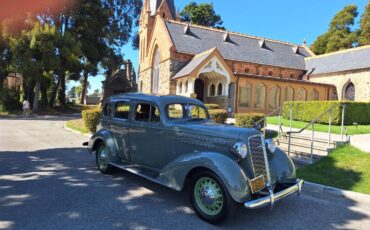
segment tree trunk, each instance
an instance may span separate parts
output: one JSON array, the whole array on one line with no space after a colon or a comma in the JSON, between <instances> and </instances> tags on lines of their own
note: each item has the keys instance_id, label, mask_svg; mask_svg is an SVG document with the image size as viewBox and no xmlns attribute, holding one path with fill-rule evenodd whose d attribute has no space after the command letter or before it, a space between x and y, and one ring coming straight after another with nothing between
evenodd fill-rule
<instances>
[{"instance_id":1,"label":"tree trunk","mask_svg":"<svg viewBox=\"0 0 370 230\"><path fill-rule=\"evenodd\" d=\"M46 108L48 106L48 102L47 93L48 88L45 84L41 84L41 104L42 108Z\"/></svg>"},{"instance_id":2,"label":"tree trunk","mask_svg":"<svg viewBox=\"0 0 370 230\"><path fill-rule=\"evenodd\" d=\"M61 82L61 78L60 75L62 74L58 74L58 79L57 84L53 87L53 91L52 89L50 100L49 103L49 107L54 107L55 105L56 99L57 97L57 93L60 87Z\"/></svg>"},{"instance_id":3,"label":"tree trunk","mask_svg":"<svg viewBox=\"0 0 370 230\"><path fill-rule=\"evenodd\" d=\"M84 76L82 88L81 97L80 103L86 105L86 96L87 92L88 78L88 74L85 70L84 72Z\"/></svg>"},{"instance_id":4,"label":"tree trunk","mask_svg":"<svg viewBox=\"0 0 370 230\"><path fill-rule=\"evenodd\" d=\"M65 94L66 86L65 72L63 70L60 75L60 85L58 95L58 99L60 103L60 104L62 107L66 107L66 98Z\"/></svg>"},{"instance_id":5,"label":"tree trunk","mask_svg":"<svg viewBox=\"0 0 370 230\"><path fill-rule=\"evenodd\" d=\"M36 83L34 91L34 95L35 93L33 100L33 112L37 112L39 108L38 105L39 107L39 99L40 91L41 83L39 79Z\"/></svg>"}]
</instances>

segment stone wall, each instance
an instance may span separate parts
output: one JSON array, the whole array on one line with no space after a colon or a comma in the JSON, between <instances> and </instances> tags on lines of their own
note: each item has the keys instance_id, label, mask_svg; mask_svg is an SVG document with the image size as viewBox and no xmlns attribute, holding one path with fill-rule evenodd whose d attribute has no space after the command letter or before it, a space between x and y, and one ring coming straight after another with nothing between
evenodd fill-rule
<instances>
[{"instance_id":1,"label":"stone wall","mask_svg":"<svg viewBox=\"0 0 370 230\"><path fill-rule=\"evenodd\" d=\"M363 101L370 102L370 69L363 69L365 70L350 71L339 73L334 73L319 75L315 75L311 76L310 81L314 82L331 84L335 85L339 100L344 99L343 95L344 89L351 81L355 87L355 101Z\"/></svg>"}]
</instances>

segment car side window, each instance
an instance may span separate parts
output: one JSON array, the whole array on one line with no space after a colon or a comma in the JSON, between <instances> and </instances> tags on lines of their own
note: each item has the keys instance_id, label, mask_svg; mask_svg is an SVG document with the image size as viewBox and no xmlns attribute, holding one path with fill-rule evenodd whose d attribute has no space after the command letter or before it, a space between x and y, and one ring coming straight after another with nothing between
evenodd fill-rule
<instances>
[{"instance_id":1,"label":"car side window","mask_svg":"<svg viewBox=\"0 0 370 230\"><path fill-rule=\"evenodd\" d=\"M124 101L120 101L115 103L114 116L114 118L123 119L127 119L129 118L130 104L128 102Z\"/></svg>"},{"instance_id":2,"label":"car side window","mask_svg":"<svg viewBox=\"0 0 370 230\"><path fill-rule=\"evenodd\" d=\"M103 116L106 117L110 117L111 110L109 109L111 108L110 103L107 103L104 108L103 112Z\"/></svg>"},{"instance_id":3,"label":"car side window","mask_svg":"<svg viewBox=\"0 0 370 230\"><path fill-rule=\"evenodd\" d=\"M146 122L155 123L160 121L160 114L158 108L149 104L145 103L140 103L136 105L136 107L135 120L137 121Z\"/></svg>"}]
</instances>

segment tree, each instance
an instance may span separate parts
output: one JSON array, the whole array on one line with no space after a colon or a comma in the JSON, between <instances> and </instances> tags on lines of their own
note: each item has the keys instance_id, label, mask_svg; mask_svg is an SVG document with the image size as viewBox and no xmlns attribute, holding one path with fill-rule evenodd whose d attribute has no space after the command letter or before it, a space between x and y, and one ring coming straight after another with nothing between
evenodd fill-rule
<instances>
[{"instance_id":1,"label":"tree","mask_svg":"<svg viewBox=\"0 0 370 230\"><path fill-rule=\"evenodd\" d=\"M76 98L76 87L74 86L69 90L68 95L70 98Z\"/></svg>"},{"instance_id":2,"label":"tree","mask_svg":"<svg viewBox=\"0 0 370 230\"><path fill-rule=\"evenodd\" d=\"M369 45L370 43L370 0L365 8L365 11L361 18L359 36L359 44L362 45Z\"/></svg>"},{"instance_id":3,"label":"tree","mask_svg":"<svg viewBox=\"0 0 370 230\"><path fill-rule=\"evenodd\" d=\"M180 20L185 22L189 22L194 24L221 29L226 29L222 26L223 22L220 15L216 14L212 3L202 3L198 4L195 2L190 2L189 4L184 7L180 14Z\"/></svg>"},{"instance_id":4,"label":"tree","mask_svg":"<svg viewBox=\"0 0 370 230\"><path fill-rule=\"evenodd\" d=\"M319 36L316 41L312 44L311 49L317 54L321 54L325 53L332 52L353 47L357 41L357 33L354 31L352 31L352 27L354 26L355 20L358 14L357 7L354 5L349 5L335 15L330 24L329 28L327 32Z\"/></svg>"}]
</instances>

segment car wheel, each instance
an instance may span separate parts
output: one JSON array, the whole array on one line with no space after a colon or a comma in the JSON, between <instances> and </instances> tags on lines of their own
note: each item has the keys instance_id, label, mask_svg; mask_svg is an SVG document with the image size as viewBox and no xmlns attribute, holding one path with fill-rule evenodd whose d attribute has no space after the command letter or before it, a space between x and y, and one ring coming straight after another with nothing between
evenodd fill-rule
<instances>
[{"instance_id":1,"label":"car wheel","mask_svg":"<svg viewBox=\"0 0 370 230\"><path fill-rule=\"evenodd\" d=\"M212 224L217 224L223 221L234 212L236 205L235 201L231 197L228 192L224 184L218 176L212 172L208 171L200 171L193 176L191 184L190 195L190 199L193 207L198 216L202 219Z\"/></svg>"},{"instance_id":2,"label":"car wheel","mask_svg":"<svg viewBox=\"0 0 370 230\"><path fill-rule=\"evenodd\" d=\"M97 146L96 157L96 164L100 172L104 174L108 174L112 173L114 167L109 164L109 150L107 146L103 143L100 143L98 147Z\"/></svg>"}]
</instances>

